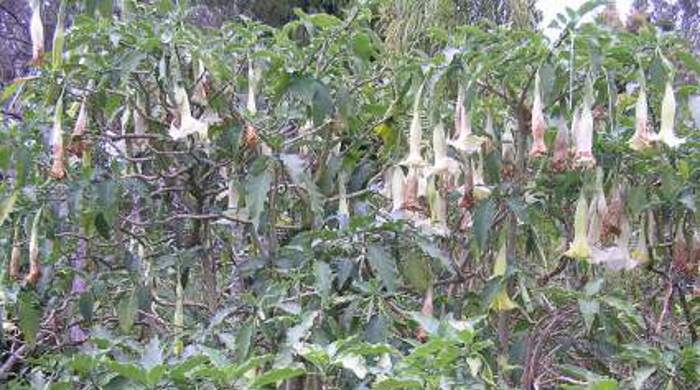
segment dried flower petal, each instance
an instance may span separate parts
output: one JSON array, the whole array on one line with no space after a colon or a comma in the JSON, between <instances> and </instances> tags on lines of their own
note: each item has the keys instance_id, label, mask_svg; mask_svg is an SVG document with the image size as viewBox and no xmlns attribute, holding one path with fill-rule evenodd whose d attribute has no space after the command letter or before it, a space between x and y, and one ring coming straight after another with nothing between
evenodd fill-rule
<instances>
[{"instance_id":1,"label":"dried flower petal","mask_svg":"<svg viewBox=\"0 0 700 390\"><path fill-rule=\"evenodd\" d=\"M673 149L686 142L685 138L681 138L677 137L674 130L675 126L676 102L671 81L669 80L666 85L664 97L662 102L661 115L661 129L659 133L659 140Z\"/></svg>"},{"instance_id":2,"label":"dried flower petal","mask_svg":"<svg viewBox=\"0 0 700 390\"><path fill-rule=\"evenodd\" d=\"M531 115L531 128L533 141L529 155L535 158L543 156L547 151L546 145L544 141L544 137L547 126L544 116L543 109L543 105L541 97L540 84L541 83L539 73L537 73L535 81L534 97Z\"/></svg>"},{"instance_id":3,"label":"dried flower petal","mask_svg":"<svg viewBox=\"0 0 700 390\"><path fill-rule=\"evenodd\" d=\"M410 168L408 175L405 181L404 194L402 209L410 211L417 211L422 210L418 201L419 180L417 172L415 168Z\"/></svg>"},{"instance_id":4,"label":"dried flower petal","mask_svg":"<svg viewBox=\"0 0 700 390\"><path fill-rule=\"evenodd\" d=\"M602 230L601 234L604 240L608 240L614 237L618 237L621 233L621 226L624 209L624 205L622 193L623 191L620 185L615 185L612 191L612 194L609 206L608 205L607 210L603 215L602 226Z\"/></svg>"},{"instance_id":5,"label":"dried flower petal","mask_svg":"<svg viewBox=\"0 0 700 390\"><path fill-rule=\"evenodd\" d=\"M18 279L19 277L20 266L21 258L21 239L19 223L15 227L11 255L8 267L8 274L11 279Z\"/></svg>"},{"instance_id":6,"label":"dried flower petal","mask_svg":"<svg viewBox=\"0 0 700 390\"><path fill-rule=\"evenodd\" d=\"M681 226L679 226L673 246L673 267L676 271L691 275L695 272L694 266L693 268L689 261L689 248L683 231Z\"/></svg>"}]
</instances>

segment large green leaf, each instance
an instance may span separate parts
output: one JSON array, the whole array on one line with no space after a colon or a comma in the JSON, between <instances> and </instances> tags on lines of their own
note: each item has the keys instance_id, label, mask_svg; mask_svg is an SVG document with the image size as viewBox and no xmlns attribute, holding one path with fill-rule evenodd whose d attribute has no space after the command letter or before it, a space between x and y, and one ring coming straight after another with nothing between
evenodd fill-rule
<instances>
[{"instance_id":1,"label":"large green leaf","mask_svg":"<svg viewBox=\"0 0 700 390\"><path fill-rule=\"evenodd\" d=\"M379 277L384 286L389 292L393 292L396 290L397 282L397 273L395 259L387 253L384 249L376 245L370 245L367 249L367 258L372 267Z\"/></svg>"},{"instance_id":2,"label":"large green leaf","mask_svg":"<svg viewBox=\"0 0 700 390\"><path fill-rule=\"evenodd\" d=\"M257 378L255 380L252 384L253 388L261 388L268 385L277 383L287 379L289 379L303 375L306 372L304 368L300 366L290 367L278 368L270 370L266 372Z\"/></svg>"},{"instance_id":3,"label":"large green leaf","mask_svg":"<svg viewBox=\"0 0 700 390\"><path fill-rule=\"evenodd\" d=\"M18 299L18 320L19 327L25 339L30 345L34 345L37 339L37 336L42 318L42 310L37 294L31 290L27 289L22 289L19 294Z\"/></svg>"},{"instance_id":4,"label":"large green leaf","mask_svg":"<svg viewBox=\"0 0 700 390\"><path fill-rule=\"evenodd\" d=\"M248 216L256 230L260 227L260 218L264 210L264 207L272 180L272 174L269 169L265 169L254 175L249 176L245 188L245 198Z\"/></svg>"}]
</instances>

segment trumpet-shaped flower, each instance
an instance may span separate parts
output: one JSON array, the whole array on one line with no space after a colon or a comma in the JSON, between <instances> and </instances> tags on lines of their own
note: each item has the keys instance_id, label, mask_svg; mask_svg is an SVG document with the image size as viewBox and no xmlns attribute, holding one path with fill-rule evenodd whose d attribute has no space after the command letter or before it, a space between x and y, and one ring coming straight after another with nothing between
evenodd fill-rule
<instances>
[{"instance_id":1,"label":"trumpet-shaped flower","mask_svg":"<svg viewBox=\"0 0 700 390\"><path fill-rule=\"evenodd\" d=\"M602 224L602 232L601 232L603 239L609 239L613 237L618 237L621 233L622 226L621 225L624 212L624 205L622 193L623 191L620 185L615 185L612 191L609 207L608 205L607 210L603 215Z\"/></svg>"},{"instance_id":2,"label":"trumpet-shaped flower","mask_svg":"<svg viewBox=\"0 0 700 390\"><path fill-rule=\"evenodd\" d=\"M208 136L208 126L206 122L198 120L192 116L189 100L186 90L181 86L177 86L175 89L175 102L178 108L178 114L180 118L180 126L178 127L172 121L169 131L169 135L175 140L181 139L193 134L198 134L201 138L206 140Z\"/></svg>"},{"instance_id":3,"label":"trumpet-shaped flower","mask_svg":"<svg viewBox=\"0 0 700 390\"><path fill-rule=\"evenodd\" d=\"M447 146L445 133L443 123L439 123L433 130L433 142L434 164L430 169L428 175L451 176L457 175L459 171L459 165L457 161L447 155Z\"/></svg>"},{"instance_id":4,"label":"trumpet-shaped flower","mask_svg":"<svg viewBox=\"0 0 700 390\"><path fill-rule=\"evenodd\" d=\"M661 128L659 134L659 140L673 149L686 142L685 138L679 138L675 133L674 127L675 127L676 102L671 81L669 80L666 84L665 92L662 103L661 114Z\"/></svg>"},{"instance_id":5,"label":"trumpet-shaped flower","mask_svg":"<svg viewBox=\"0 0 700 390\"><path fill-rule=\"evenodd\" d=\"M485 184L484 177L484 164L483 157L480 151L477 154L477 158L475 166L473 170L473 182L474 186L473 190L474 198L478 201L485 199L489 197L491 193L491 189Z\"/></svg>"},{"instance_id":6,"label":"trumpet-shaped flower","mask_svg":"<svg viewBox=\"0 0 700 390\"><path fill-rule=\"evenodd\" d=\"M192 102L201 106L207 106L207 73L204 64L201 59L197 61L195 69L195 83L192 94Z\"/></svg>"},{"instance_id":7,"label":"trumpet-shaped flower","mask_svg":"<svg viewBox=\"0 0 700 390\"><path fill-rule=\"evenodd\" d=\"M260 76L260 70L256 68L254 62L250 60L248 68L248 91L246 108L251 115L257 115L256 94L257 86Z\"/></svg>"},{"instance_id":8,"label":"trumpet-shaped flower","mask_svg":"<svg viewBox=\"0 0 700 390\"><path fill-rule=\"evenodd\" d=\"M392 204L392 212L397 212L402 209L405 197L405 184L406 178L403 171L400 167L396 166L391 171L392 173L390 179L390 193Z\"/></svg>"},{"instance_id":9,"label":"trumpet-shaped flower","mask_svg":"<svg viewBox=\"0 0 700 390\"><path fill-rule=\"evenodd\" d=\"M438 187L437 183L438 177L433 176L428 183L427 194L428 204L430 209L431 223L431 227L436 234L442 236L449 234L449 229L447 223L447 203L445 197Z\"/></svg>"},{"instance_id":10,"label":"trumpet-shaped flower","mask_svg":"<svg viewBox=\"0 0 700 390\"><path fill-rule=\"evenodd\" d=\"M56 105L54 115L54 121L51 133L52 162L52 166L50 172L50 176L59 180L66 177L66 172L64 162L64 155L63 132L62 125L63 105L62 101L64 96L60 96Z\"/></svg>"},{"instance_id":11,"label":"trumpet-shaped flower","mask_svg":"<svg viewBox=\"0 0 700 390\"><path fill-rule=\"evenodd\" d=\"M596 165L596 160L592 153L593 131L593 117L590 106L590 103L586 101L582 105L579 119L576 123L574 130L575 156L574 156L576 165L585 168L591 168Z\"/></svg>"},{"instance_id":12,"label":"trumpet-shaped flower","mask_svg":"<svg viewBox=\"0 0 700 390\"><path fill-rule=\"evenodd\" d=\"M658 140L658 136L650 129L648 118L648 109L646 91L645 87L642 85L635 107L635 133L629 141L630 148L636 151L639 151L650 148L654 142Z\"/></svg>"},{"instance_id":13,"label":"trumpet-shaped flower","mask_svg":"<svg viewBox=\"0 0 700 390\"><path fill-rule=\"evenodd\" d=\"M83 136L86 130L87 126L87 112L86 103L84 99L80 105L78 116L75 123L71 136L75 138L79 138Z\"/></svg>"},{"instance_id":14,"label":"trumpet-shaped flower","mask_svg":"<svg viewBox=\"0 0 700 390\"><path fill-rule=\"evenodd\" d=\"M486 138L472 134L471 121L471 116L464 106L464 92L461 88L459 89L455 111L455 128L456 138L449 141L449 144L457 150L469 154L473 153L480 149Z\"/></svg>"},{"instance_id":15,"label":"trumpet-shaped flower","mask_svg":"<svg viewBox=\"0 0 700 390\"><path fill-rule=\"evenodd\" d=\"M416 168L409 168L409 173L405 180L404 193L404 197L402 207L402 209L410 211L417 211L421 209L418 199L419 185L419 180L418 173Z\"/></svg>"},{"instance_id":16,"label":"trumpet-shaped flower","mask_svg":"<svg viewBox=\"0 0 700 390\"><path fill-rule=\"evenodd\" d=\"M39 64L42 60L44 52L44 31L41 13L41 0L32 0L31 5L32 13L30 23L30 33L32 44L32 63Z\"/></svg>"},{"instance_id":17,"label":"trumpet-shaped flower","mask_svg":"<svg viewBox=\"0 0 700 390\"><path fill-rule=\"evenodd\" d=\"M554 143L554 147L552 163L552 169L557 172L561 172L567 169L569 157L569 131L564 120L560 120L558 124L558 131Z\"/></svg>"},{"instance_id":18,"label":"trumpet-shaped flower","mask_svg":"<svg viewBox=\"0 0 700 390\"><path fill-rule=\"evenodd\" d=\"M412 119L409 134L409 155L403 160L401 164L410 167L422 167L426 165L426 163L422 156L421 151L422 131L420 113L420 101L423 88L422 84L416 93L414 101Z\"/></svg>"},{"instance_id":19,"label":"trumpet-shaped flower","mask_svg":"<svg viewBox=\"0 0 700 390\"><path fill-rule=\"evenodd\" d=\"M587 230L588 220L588 204L582 190L578 201L575 214L574 229L574 240L570 244L569 248L565 253L565 255L571 258L585 260L589 259L591 256L591 249L588 242L588 235Z\"/></svg>"},{"instance_id":20,"label":"trumpet-shaped flower","mask_svg":"<svg viewBox=\"0 0 700 390\"><path fill-rule=\"evenodd\" d=\"M631 254L632 258L636 261L641 264L647 264L650 260L648 249L647 231L646 227L642 224L639 230L639 236L636 245Z\"/></svg>"},{"instance_id":21,"label":"trumpet-shaped flower","mask_svg":"<svg viewBox=\"0 0 700 390\"><path fill-rule=\"evenodd\" d=\"M546 145L544 141L544 137L547 126L544 116L543 109L543 105L541 97L540 84L540 77L538 72L535 81L534 97L531 114L531 127L533 142L529 154L530 156L535 158L543 156L547 151Z\"/></svg>"}]
</instances>

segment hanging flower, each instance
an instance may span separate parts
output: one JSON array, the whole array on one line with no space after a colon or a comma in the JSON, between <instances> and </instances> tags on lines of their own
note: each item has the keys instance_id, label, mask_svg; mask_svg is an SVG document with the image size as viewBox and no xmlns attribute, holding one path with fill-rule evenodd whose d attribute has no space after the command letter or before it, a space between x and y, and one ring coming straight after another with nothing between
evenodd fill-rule
<instances>
[{"instance_id":1,"label":"hanging flower","mask_svg":"<svg viewBox=\"0 0 700 390\"><path fill-rule=\"evenodd\" d=\"M41 208L37 212L33 220L30 233L29 244L29 271L24 280L30 285L35 285L38 281L41 275L41 264L39 260L38 235L38 229L42 212Z\"/></svg>"},{"instance_id":2,"label":"hanging flower","mask_svg":"<svg viewBox=\"0 0 700 390\"><path fill-rule=\"evenodd\" d=\"M459 173L459 165L456 160L453 159L447 155L447 146L443 123L438 123L433 130L433 141L434 163L427 176L436 175L443 177L453 177Z\"/></svg>"},{"instance_id":3,"label":"hanging flower","mask_svg":"<svg viewBox=\"0 0 700 390\"><path fill-rule=\"evenodd\" d=\"M634 260L641 264L647 264L650 260L647 244L648 245L647 235L645 226L643 224L640 227L639 237L637 241L635 248L632 252L631 255Z\"/></svg>"},{"instance_id":4,"label":"hanging flower","mask_svg":"<svg viewBox=\"0 0 700 390\"><path fill-rule=\"evenodd\" d=\"M621 185L616 184L613 189L609 206L607 207L607 211L603 214L601 234L604 240L609 240L620 235L621 233L621 223L624 212L623 191Z\"/></svg>"},{"instance_id":5,"label":"hanging flower","mask_svg":"<svg viewBox=\"0 0 700 390\"><path fill-rule=\"evenodd\" d=\"M419 181L418 173L416 167L413 168L409 168L409 172L407 177L405 181L404 194L404 198L402 206L403 210L413 211L417 211L422 210L418 201Z\"/></svg>"},{"instance_id":6,"label":"hanging flower","mask_svg":"<svg viewBox=\"0 0 700 390\"><path fill-rule=\"evenodd\" d=\"M566 256L571 258L585 260L589 259L591 255L591 249L588 242L588 235L587 230L588 220L588 205L583 191L582 190L576 207L574 227L574 239L565 253Z\"/></svg>"},{"instance_id":7,"label":"hanging flower","mask_svg":"<svg viewBox=\"0 0 700 390\"><path fill-rule=\"evenodd\" d=\"M20 266L21 258L21 232L19 224L15 226L12 246L11 255L8 267L8 274L10 279L18 279L19 277Z\"/></svg>"},{"instance_id":8,"label":"hanging flower","mask_svg":"<svg viewBox=\"0 0 700 390\"><path fill-rule=\"evenodd\" d=\"M471 116L469 112L467 112L464 106L464 92L460 87L458 94L455 112L455 128L456 138L449 141L449 144L457 150L464 153L471 154L479 150L481 146L484 142L485 138L473 134L471 126Z\"/></svg>"},{"instance_id":9,"label":"hanging flower","mask_svg":"<svg viewBox=\"0 0 700 390\"><path fill-rule=\"evenodd\" d=\"M175 126L175 121L172 122L169 130L169 135L175 140L181 139L193 134L196 134L204 140L208 139L208 124L197 119L192 116L189 100L186 90L181 86L177 86L175 89L175 103L178 109L178 113L180 120L180 127Z\"/></svg>"},{"instance_id":10,"label":"hanging flower","mask_svg":"<svg viewBox=\"0 0 700 390\"><path fill-rule=\"evenodd\" d=\"M423 305L421 310L421 314L427 317L433 317L433 288L431 284L427 289L424 298ZM416 338L421 341L426 341L428 337L427 330L420 326L416 334Z\"/></svg>"},{"instance_id":11,"label":"hanging flower","mask_svg":"<svg viewBox=\"0 0 700 390\"><path fill-rule=\"evenodd\" d=\"M513 134L513 125L511 121L506 122L505 130L502 135L501 144L501 160L502 164L501 173L504 178L511 177L515 168L516 156L516 152Z\"/></svg>"},{"instance_id":12,"label":"hanging flower","mask_svg":"<svg viewBox=\"0 0 700 390\"><path fill-rule=\"evenodd\" d=\"M558 123L558 131L555 139L552 163L552 169L556 172L561 172L566 170L568 166L569 154L569 131L564 120L562 118Z\"/></svg>"},{"instance_id":13,"label":"hanging flower","mask_svg":"<svg viewBox=\"0 0 700 390\"><path fill-rule=\"evenodd\" d=\"M261 69L256 67L254 61L250 60L248 68L248 89L247 102L246 107L250 115L257 115L256 96L256 91L257 87L261 74Z\"/></svg>"},{"instance_id":14,"label":"hanging flower","mask_svg":"<svg viewBox=\"0 0 700 390\"><path fill-rule=\"evenodd\" d=\"M574 132L575 154L575 164L580 167L587 168L592 168L596 163L595 157L592 154L593 128L593 118L589 102L584 102L580 110L580 116L575 124Z\"/></svg>"},{"instance_id":15,"label":"hanging flower","mask_svg":"<svg viewBox=\"0 0 700 390\"><path fill-rule=\"evenodd\" d=\"M203 62L199 59L196 64L195 69L195 83L192 94L192 102L201 106L206 106L207 104L208 87L207 72Z\"/></svg>"},{"instance_id":16,"label":"hanging flower","mask_svg":"<svg viewBox=\"0 0 700 390\"><path fill-rule=\"evenodd\" d=\"M447 223L447 203L444 195L438 186L438 177L433 176L429 181L427 192L427 197L431 215L431 226L436 235L444 236L449 234L449 229Z\"/></svg>"},{"instance_id":17,"label":"hanging flower","mask_svg":"<svg viewBox=\"0 0 700 390\"><path fill-rule=\"evenodd\" d=\"M410 168L416 168L425 166L426 164L421 154L421 149L422 131L420 115L420 100L423 88L422 84L416 93L414 101L412 121L411 122L409 134L409 155L403 160L401 164L409 167Z\"/></svg>"},{"instance_id":18,"label":"hanging flower","mask_svg":"<svg viewBox=\"0 0 700 390\"><path fill-rule=\"evenodd\" d=\"M591 244L595 244L599 242L601 233L602 220L602 216L608 212L608 208L603 187L604 172L599 166L596 171L595 193L589 205L588 214L588 242Z\"/></svg>"},{"instance_id":19,"label":"hanging flower","mask_svg":"<svg viewBox=\"0 0 700 390\"><path fill-rule=\"evenodd\" d=\"M31 5L32 13L30 21L30 33L32 44L32 63L36 65L40 64L42 60L44 52L44 32L41 11L41 0L32 0Z\"/></svg>"},{"instance_id":20,"label":"hanging flower","mask_svg":"<svg viewBox=\"0 0 700 390\"><path fill-rule=\"evenodd\" d=\"M640 151L652 147L652 144L659 138L649 127L646 89L642 83L635 107L635 132L633 136L629 141L630 148L636 151Z\"/></svg>"},{"instance_id":21,"label":"hanging flower","mask_svg":"<svg viewBox=\"0 0 700 390\"><path fill-rule=\"evenodd\" d=\"M62 127L63 103L62 104L63 96L59 97L59 98L55 108L54 117L54 121L51 133L52 161L52 166L49 175L55 179L60 180L66 177L66 172L64 164L64 156L63 133Z\"/></svg>"},{"instance_id":22,"label":"hanging flower","mask_svg":"<svg viewBox=\"0 0 700 390\"><path fill-rule=\"evenodd\" d=\"M142 99L139 94L136 99L136 106L133 113L134 129L134 134L138 136L144 136L148 131L148 124L147 120L142 113L142 110L147 113L147 107L143 104ZM146 148L148 144L148 140L144 138L143 139L135 138L133 145L137 152L143 152Z\"/></svg>"},{"instance_id":23,"label":"hanging flower","mask_svg":"<svg viewBox=\"0 0 700 390\"><path fill-rule=\"evenodd\" d=\"M396 166L391 170L392 172L390 180L390 192L392 203L392 213L399 212L403 207L405 196L405 184L406 178L403 171L400 167Z\"/></svg>"},{"instance_id":24,"label":"hanging flower","mask_svg":"<svg viewBox=\"0 0 700 390\"><path fill-rule=\"evenodd\" d=\"M483 168L484 164L483 157L481 151L478 151L477 156L475 167L473 171L473 180L474 188L473 190L474 198L478 201L485 199L489 197L491 193L491 189L485 184Z\"/></svg>"},{"instance_id":25,"label":"hanging flower","mask_svg":"<svg viewBox=\"0 0 700 390\"><path fill-rule=\"evenodd\" d=\"M63 58L63 50L65 35L64 26L65 20L65 14L66 2L62 0L60 3L56 21L53 39L52 44L53 66L56 68L60 66L62 62Z\"/></svg>"},{"instance_id":26,"label":"hanging flower","mask_svg":"<svg viewBox=\"0 0 700 390\"><path fill-rule=\"evenodd\" d=\"M531 114L531 128L533 141L529 155L534 158L543 156L547 151L546 145L544 141L544 137L547 126L544 116L543 109L543 105L541 97L540 84L540 77L538 72L535 79L534 99Z\"/></svg>"},{"instance_id":27,"label":"hanging flower","mask_svg":"<svg viewBox=\"0 0 700 390\"><path fill-rule=\"evenodd\" d=\"M496 141L497 140L493 125L493 119L490 111L487 110L485 122L484 127L484 132L487 136L484 144L485 148L484 149L487 154L494 150Z\"/></svg>"},{"instance_id":28,"label":"hanging flower","mask_svg":"<svg viewBox=\"0 0 700 390\"><path fill-rule=\"evenodd\" d=\"M662 102L661 115L661 129L659 133L659 140L673 149L686 142L685 138L681 138L677 137L674 130L675 126L676 102L671 80L669 79L666 84L664 97Z\"/></svg>"},{"instance_id":29,"label":"hanging flower","mask_svg":"<svg viewBox=\"0 0 700 390\"><path fill-rule=\"evenodd\" d=\"M591 263L598 264L602 264L609 269L615 271L626 270L630 270L636 267L639 263L630 253L628 248L629 240L629 225L627 219L623 217L621 223L620 235L613 246L602 248L595 246L591 246Z\"/></svg>"}]
</instances>

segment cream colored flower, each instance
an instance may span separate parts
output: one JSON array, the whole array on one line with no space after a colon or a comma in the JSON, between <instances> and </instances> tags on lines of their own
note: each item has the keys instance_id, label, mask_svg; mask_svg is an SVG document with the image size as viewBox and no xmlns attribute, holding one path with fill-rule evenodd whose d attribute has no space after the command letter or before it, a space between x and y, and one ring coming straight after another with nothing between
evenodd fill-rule
<instances>
[{"instance_id":1,"label":"cream colored flower","mask_svg":"<svg viewBox=\"0 0 700 390\"><path fill-rule=\"evenodd\" d=\"M427 195L428 203L430 210L431 220L430 220L432 229L434 233L440 236L446 236L450 231L447 222L447 203L444 195L437 186L437 177L433 176L428 182Z\"/></svg>"},{"instance_id":2,"label":"cream colored flower","mask_svg":"<svg viewBox=\"0 0 700 390\"><path fill-rule=\"evenodd\" d=\"M44 31L41 13L41 0L31 0L31 5L32 13L30 21L30 33L32 44L32 63L39 64L42 60L44 52Z\"/></svg>"},{"instance_id":3,"label":"cream colored flower","mask_svg":"<svg viewBox=\"0 0 700 390\"><path fill-rule=\"evenodd\" d=\"M447 155L447 146L445 133L443 123L439 123L434 127L433 134L433 142L434 164L430 169L428 175L440 175L453 176L458 174L460 169L457 161Z\"/></svg>"},{"instance_id":4,"label":"cream colored flower","mask_svg":"<svg viewBox=\"0 0 700 390\"><path fill-rule=\"evenodd\" d=\"M635 132L633 136L629 141L630 148L636 151L640 151L652 147L653 142L658 141L658 136L649 128L646 88L641 86L639 95L635 107Z\"/></svg>"},{"instance_id":5,"label":"cream colored flower","mask_svg":"<svg viewBox=\"0 0 700 390\"><path fill-rule=\"evenodd\" d=\"M554 142L554 147L552 163L552 169L557 172L561 172L567 169L569 157L569 131L564 120L560 118L558 125L558 132Z\"/></svg>"},{"instance_id":6,"label":"cream colored flower","mask_svg":"<svg viewBox=\"0 0 700 390\"><path fill-rule=\"evenodd\" d=\"M186 90L181 86L177 86L175 89L175 101L180 119L180 127L175 126L174 120L171 124L169 131L169 135L175 140L181 139L193 134L197 134L200 138L205 140L208 139L208 124L197 119L192 116L189 100Z\"/></svg>"},{"instance_id":7,"label":"cream colored flower","mask_svg":"<svg viewBox=\"0 0 700 390\"><path fill-rule=\"evenodd\" d=\"M575 156L574 156L576 165L581 167L588 168L595 166L596 160L592 153L593 131L593 118L589 102L584 102L582 105L579 118L574 129Z\"/></svg>"},{"instance_id":8,"label":"cream colored flower","mask_svg":"<svg viewBox=\"0 0 700 390\"><path fill-rule=\"evenodd\" d=\"M401 167L396 166L391 170L390 185L390 194L392 202L392 212L397 212L402 209L405 197L405 184L406 178Z\"/></svg>"},{"instance_id":9,"label":"cream colored flower","mask_svg":"<svg viewBox=\"0 0 700 390\"><path fill-rule=\"evenodd\" d=\"M574 226L574 240L570 244L569 249L565 252L565 256L576 259L587 260L591 257L591 249L588 242L588 234L587 230L588 222L588 203L582 190L576 208Z\"/></svg>"},{"instance_id":10,"label":"cream colored flower","mask_svg":"<svg viewBox=\"0 0 700 390\"><path fill-rule=\"evenodd\" d=\"M421 151L422 131L420 113L420 101L423 88L422 84L416 93L414 101L413 111L409 134L409 154L400 164L410 167L422 167L426 165L426 163L422 156Z\"/></svg>"},{"instance_id":11,"label":"cream colored flower","mask_svg":"<svg viewBox=\"0 0 700 390\"><path fill-rule=\"evenodd\" d=\"M63 96L60 96L55 108L54 117L54 122L52 128L50 141L52 150L52 166L50 172L50 176L59 180L66 177L66 172L64 162L64 155L63 132L62 126L63 104Z\"/></svg>"},{"instance_id":12,"label":"cream colored flower","mask_svg":"<svg viewBox=\"0 0 700 390\"><path fill-rule=\"evenodd\" d=\"M472 134L471 119L471 114L464 108L464 91L460 87L458 94L455 111L455 128L456 138L449 141L449 145L453 147L457 150L464 153L471 154L476 152L486 140L484 137L479 136Z\"/></svg>"},{"instance_id":13,"label":"cream colored flower","mask_svg":"<svg viewBox=\"0 0 700 390\"><path fill-rule=\"evenodd\" d=\"M489 197L491 193L491 189L485 184L483 167L484 165L483 157L480 151L477 154L477 159L474 165L473 174L473 182L474 186L473 190L474 198L478 201L485 199Z\"/></svg>"},{"instance_id":14,"label":"cream colored flower","mask_svg":"<svg viewBox=\"0 0 700 390\"><path fill-rule=\"evenodd\" d=\"M661 128L659 134L659 140L673 149L686 142L685 138L680 138L676 136L674 128L675 128L676 101L671 80L668 80L666 85L665 92L662 103L661 114Z\"/></svg>"}]
</instances>

